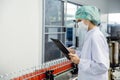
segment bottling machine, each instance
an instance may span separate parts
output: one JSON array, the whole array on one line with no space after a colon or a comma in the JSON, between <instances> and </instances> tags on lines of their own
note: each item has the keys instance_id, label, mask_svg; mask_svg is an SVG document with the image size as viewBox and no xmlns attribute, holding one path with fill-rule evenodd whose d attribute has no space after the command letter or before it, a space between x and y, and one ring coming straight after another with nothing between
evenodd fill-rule
<instances>
[{"instance_id":1,"label":"bottling machine","mask_svg":"<svg viewBox=\"0 0 120 80\"><path fill-rule=\"evenodd\" d=\"M111 36L107 37L109 46L110 56L110 66L109 75L110 79L108 80L120 80L120 25L108 25L108 31L107 31L110 35Z\"/></svg>"}]
</instances>

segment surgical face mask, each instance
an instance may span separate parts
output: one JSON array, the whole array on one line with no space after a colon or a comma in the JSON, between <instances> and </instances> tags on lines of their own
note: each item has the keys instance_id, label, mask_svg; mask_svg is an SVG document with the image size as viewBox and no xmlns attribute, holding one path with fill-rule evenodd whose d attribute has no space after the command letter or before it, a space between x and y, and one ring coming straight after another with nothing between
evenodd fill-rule
<instances>
[{"instance_id":1,"label":"surgical face mask","mask_svg":"<svg viewBox=\"0 0 120 80\"><path fill-rule=\"evenodd\" d=\"M79 37L79 49L81 50L83 46L86 34L88 30L88 26L86 24L85 25L83 21L82 21L78 23L78 28L77 33Z\"/></svg>"},{"instance_id":2,"label":"surgical face mask","mask_svg":"<svg viewBox=\"0 0 120 80\"><path fill-rule=\"evenodd\" d=\"M82 21L80 22L78 22L78 27L85 31L88 31L88 25L84 24L84 22Z\"/></svg>"}]
</instances>

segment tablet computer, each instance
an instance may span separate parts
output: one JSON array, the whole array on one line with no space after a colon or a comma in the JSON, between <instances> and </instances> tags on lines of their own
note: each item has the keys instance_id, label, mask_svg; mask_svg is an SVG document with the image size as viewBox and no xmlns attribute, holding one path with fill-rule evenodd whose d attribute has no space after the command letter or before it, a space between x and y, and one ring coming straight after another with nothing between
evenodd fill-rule
<instances>
[{"instance_id":1,"label":"tablet computer","mask_svg":"<svg viewBox=\"0 0 120 80\"><path fill-rule=\"evenodd\" d=\"M67 58L68 59L70 60L70 58L68 54L69 54L69 52L60 40L51 38L51 39L62 52Z\"/></svg>"}]
</instances>

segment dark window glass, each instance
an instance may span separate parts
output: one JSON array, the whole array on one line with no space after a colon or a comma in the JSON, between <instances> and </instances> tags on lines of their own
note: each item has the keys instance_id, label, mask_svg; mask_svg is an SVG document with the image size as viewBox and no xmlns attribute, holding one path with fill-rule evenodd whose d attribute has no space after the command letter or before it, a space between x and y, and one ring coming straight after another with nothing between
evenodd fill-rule
<instances>
[{"instance_id":1,"label":"dark window glass","mask_svg":"<svg viewBox=\"0 0 120 80\"><path fill-rule=\"evenodd\" d=\"M62 26L62 2L58 0L45 0L45 25L58 25Z\"/></svg>"},{"instance_id":2,"label":"dark window glass","mask_svg":"<svg viewBox=\"0 0 120 80\"><path fill-rule=\"evenodd\" d=\"M51 60L55 59L60 58L63 56L58 48L50 39L51 38L58 39L62 41L64 44L65 39L64 41L64 36L66 35L62 34L46 34L45 37L45 62Z\"/></svg>"}]
</instances>

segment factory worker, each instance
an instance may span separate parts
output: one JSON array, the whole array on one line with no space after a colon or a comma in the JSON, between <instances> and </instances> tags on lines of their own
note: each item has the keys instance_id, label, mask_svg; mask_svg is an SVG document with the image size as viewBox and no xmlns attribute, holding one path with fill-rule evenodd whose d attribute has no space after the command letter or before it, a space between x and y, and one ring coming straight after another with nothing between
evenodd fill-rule
<instances>
[{"instance_id":1,"label":"factory worker","mask_svg":"<svg viewBox=\"0 0 120 80\"><path fill-rule=\"evenodd\" d=\"M86 32L85 35L83 46L81 51L77 50L77 51L73 49L69 48L68 49L70 53L69 54L70 57L72 62L76 64L78 64L78 70L79 68L78 75L78 80L108 80L108 76L109 62L109 52L108 45L106 39L102 33L99 29L99 27L97 27L100 23L100 16L99 11L96 7L92 6L83 6L77 10L76 13L76 21L78 22L78 26L82 28L80 29Z\"/></svg>"}]
</instances>

